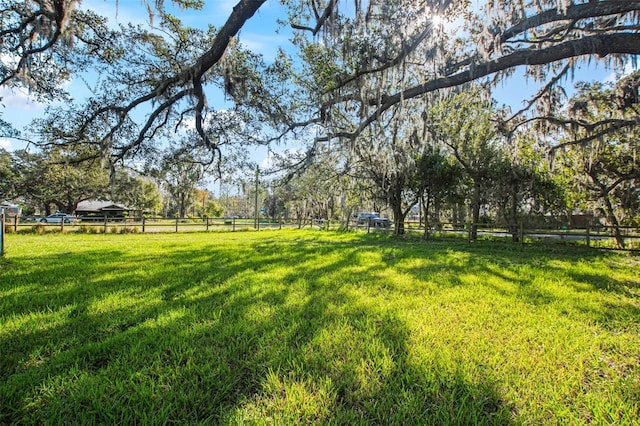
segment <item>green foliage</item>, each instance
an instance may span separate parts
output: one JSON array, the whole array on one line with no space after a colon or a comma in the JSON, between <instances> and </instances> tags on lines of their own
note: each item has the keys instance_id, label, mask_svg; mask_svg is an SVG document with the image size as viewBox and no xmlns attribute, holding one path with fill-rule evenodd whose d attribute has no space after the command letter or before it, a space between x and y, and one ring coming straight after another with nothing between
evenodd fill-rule
<instances>
[{"instance_id":1,"label":"green foliage","mask_svg":"<svg viewBox=\"0 0 640 426\"><path fill-rule=\"evenodd\" d=\"M47 232L47 228L45 224L39 223L31 227L31 229L33 233L41 235Z\"/></svg>"},{"instance_id":2,"label":"green foliage","mask_svg":"<svg viewBox=\"0 0 640 426\"><path fill-rule=\"evenodd\" d=\"M640 361L637 258L619 253L558 247L547 249L536 246L455 242L426 244L408 239L401 241L375 235L290 230L281 232L200 234L122 235L82 235L78 234L10 235L7 241L10 255L0 268L0 424L69 423L158 423L259 424L268 419L276 424L634 424L638 414Z\"/></svg>"},{"instance_id":3,"label":"green foliage","mask_svg":"<svg viewBox=\"0 0 640 426\"><path fill-rule=\"evenodd\" d=\"M21 197L31 204L47 209L53 204L56 210L71 213L75 210L77 203L83 200L96 198L106 193L109 182L109 172L96 161L81 161L86 158L90 158L96 153L83 148L52 148L36 153L21 151L15 152L12 161L12 169L15 177L14 186L14 195Z\"/></svg>"},{"instance_id":4,"label":"green foliage","mask_svg":"<svg viewBox=\"0 0 640 426\"><path fill-rule=\"evenodd\" d=\"M121 228L120 229L120 233L123 234L135 234L140 233L140 229L139 227L135 227L125 226Z\"/></svg>"},{"instance_id":5,"label":"green foliage","mask_svg":"<svg viewBox=\"0 0 640 426\"><path fill-rule=\"evenodd\" d=\"M319 94L327 93L334 88L339 76L344 75L344 70L340 63L336 62L336 56L337 52L334 51L335 46L327 46L322 44L310 43L302 46L302 54L304 61L304 65L309 68L304 75L312 76L314 77L310 85L310 89Z\"/></svg>"},{"instance_id":6,"label":"green foliage","mask_svg":"<svg viewBox=\"0 0 640 426\"><path fill-rule=\"evenodd\" d=\"M138 209L144 212L157 212L161 210L162 206L162 195L157 185L148 179L141 176L135 176L123 170L118 170L116 174L115 178L109 188L110 194L109 199L114 202L121 203L128 207Z\"/></svg>"},{"instance_id":7,"label":"green foliage","mask_svg":"<svg viewBox=\"0 0 640 426\"><path fill-rule=\"evenodd\" d=\"M167 196L164 198L166 215L175 215L182 218L186 216L188 207L193 203L196 193L196 186L204 183L208 170L208 165L201 163L199 155L205 155L202 149L193 151L178 148L178 149L168 148L163 154L154 164L148 164L149 170L147 174L154 177L160 182L163 189ZM184 143L191 138L187 137Z\"/></svg>"},{"instance_id":8,"label":"green foliage","mask_svg":"<svg viewBox=\"0 0 640 426\"><path fill-rule=\"evenodd\" d=\"M624 248L624 241L621 235L620 225L637 221L640 204L640 191L637 186L640 179L640 161L637 157L639 134L636 123L638 119L638 88L640 84L640 72L636 72L613 85L593 84L579 84L577 93L570 101L570 105L564 113L573 124L572 128L560 142L564 149L557 154L557 162L561 171L571 178L573 192L581 194L583 204L585 208L594 212L615 229L619 246Z\"/></svg>"},{"instance_id":9,"label":"green foliage","mask_svg":"<svg viewBox=\"0 0 640 426\"><path fill-rule=\"evenodd\" d=\"M79 233L90 234L98 234L103 232L103 227L97 226L85 225L83 224L75 229L75 232Z\"/></svg>"},{"instance_id":10,"label":"green foliage","mask_svg":"<svg viewBox=\"0 0 640 426\"><path fill-rule=\"evenodd\" d=\"M478 86L474 86L468 89L442 99L431 107L428 115L431 121L427 126L435 143L446 145L451 151L464 172L465 176L470 180L470 202L472 229L472 239L477 239L477 225L481 207L487 203L489 191L494 183L492 180L502 160L502 154L499 143L501 139L493 120L495 112L493 102L487 98L487 94Z\"/></svg>"},{"instance_id":11,"label":"green foliage","mask_svg":"<svg viewBox=\"0 0 640 426\"><path fill-rule=\"evenodd\" d=\"M460 191L459 187L463 180L463 176L462 169L456 164L451 161L437 146L430 149L418 158L417 165L417 178L418 192L425 198L435 203L442 202L448 199L452 200L460 197Z\"/></svg>"},{"instance_id":12,"label":"green foliage","mask_svg":"<svg viewBox=\"0 0 640 426\"><path fill-rule=\"evenodd\" d=\"M55 148L37 153L18 151L14 153L0 152L0 177L7 179L7 185L0 179L0 199L7 194L25 201L30 208L46 209L53 205L56 210L70 213L74 211L78 202L90 199L106 199L145 211L157 211L161 208L162 198L156 184L144 178L134 175L118 167L112 180L109 172L94 157L96 153L83 149L65 149Z\"/></svg>"},{"instance_id":13,"label":"green foliage","mask_svg":"<svg viewBox=\"0 0 640 426\"><path fill-rule=\"evenodd\" d=\"M278 218L283 216L285 212L285 201L279 195L271 193L267 195L264 201L264 207L267 213L267 216L273 219Z\"/></svg>"},{"instance_id":14,"label":"green foliage","mask_svg":"<svg viewBox=\"0 0 640 426\"><path fill-rule=\"evenodd\" d=\"M182 8L188 8L196 10L201 10L204 6L204 0L173 0L174 3Z\"/></svg>"},{"instance_id":15,"label":"green foliage","mask_svg":"<svg viewBox=\"0 0 640 426\"><path fill-rule=\"evenodd\" d=\"M11 169L12 158L11 154L3 148L0 148L0 200L6 200L13 196L13 183L15 179L13 170Z\"/></svg>"},{"instance_id":16,"label":"green foliage","mask_svg":"<svg viewBox=\"0 0 640 426\"><path fill-rule=\"evenodd\" d=\"M206 200L204 208L201 212L201 215L211 218L221 217L224 212L224 208L220 205L214 200Z\"/></svg>"}]
</instances>

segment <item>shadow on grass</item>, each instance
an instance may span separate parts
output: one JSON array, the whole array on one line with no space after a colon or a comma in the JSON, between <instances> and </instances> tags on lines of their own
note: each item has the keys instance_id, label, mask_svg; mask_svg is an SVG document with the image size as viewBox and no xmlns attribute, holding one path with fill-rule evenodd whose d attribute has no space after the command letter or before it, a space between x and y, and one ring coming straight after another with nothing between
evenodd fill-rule
<instances>
[{"instance_id":1,"label":"shadow on grass","mask_svg":"<svg viewBox=\"0 0 640 426\"><path fill-rule=\"evenodd\" d=\"M0 290L18 289L2 302L2 319L14 329L0 336L0 423L169 423L240 423L244 420L259 422L269 418L289 423L391 424L510 424L515 409L504 400L492 379L474 383L462 368L439 362L437 354L431 354L423 365L408 354L410 329L398 312L371 303L344 287L345 280L357 283L371 293L385 291L396 284L379 280L379 270L395 266L401 260L431 260L421 268L397 267L419 278L445 276L438 286L465 285L464 280L450 278L480 271L528 286L528 280L498 269L502 263L506 269L527 260L507 247L488 250L484 246L460 245L445 255L446 246L405 244L372 236L347 242L282 241L268 238L224 248L213 244L191 249L175 248L160 255L136 254L123 250L73 252L30 260L16 259L3 267L14 272L12 284L5 281ZM360 257L380 252L379 263L362 262ZM539 297L521 293L537 304ZM489 258L497 267L486 267ZM583 255L600 257L595 251Z\"/></svg>"},{"instance_id":2,"label":"shadow on grass","mask_svg":"<svg viewBox=\"0 0 640 426\"><path fill-rule=\"evenodd\" d=\"M609 293L632 298L639 298L640 279L625 281L621 281L609 275L604 271L593 270L589 272L580 271L576 265L580 263L589 264L602 261L617 254L607 250L599 250L591 248L573 247L554 247L550 249L544 246L521 246L507 243L489 242L468 243L439 241L430 244L425 248L415 252L405 251L403 255L404 259L428 260L425 264L417 267L401 267L403 271L410 273L419 279L427 276L447 275L451 280L438 283L444 286L464 285L466 283L456 278L468 274L484 273L507 283L516 284L519 288L516 295L534 304L545 304L553 300L554 296L546 295L533 285L536 279L543 276L550 277L577 291ZM566 265L559 266L557 262L562 262Z\"/></svg>"}]
</instances>

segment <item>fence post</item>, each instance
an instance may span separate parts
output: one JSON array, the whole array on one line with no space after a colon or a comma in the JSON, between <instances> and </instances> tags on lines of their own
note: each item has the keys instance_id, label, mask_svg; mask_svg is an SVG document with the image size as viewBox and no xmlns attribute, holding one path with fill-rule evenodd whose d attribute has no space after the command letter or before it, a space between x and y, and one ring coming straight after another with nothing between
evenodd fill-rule
<instances>
[{"instance_id":1,"label":"fence post","mask_svg":"<svg viewBox=\"0 0 640 426\"><path fill-rule=\"evenodd\" d=\"M65 218L63 216L61 219L61 233L65 232L64 231Z\"/></svg>"},{"instance_id":2,"label":"fence post","mask_svg":"<svg viewBox=\"0 0 640 426\"><path fill-rule=\"evenodd\" d=\"M520 244L523 245L524 243L524 220L521 220L519 228L519 236Z\"/></svg>"},{"instance_id":3,"label":"fence post","mask_svg":"<svg viewBox=\"0 0 640 426\"><path fill-rule=\"evenodd\" d=\"M205 218L206 226L205 230L208 231L209 231L209 220L208 216L203 217Z\"/></svg>"},{"instance_id":4,"label":"fence post","mask_svg":"<svg viewBox=\"0 0 640 426\"><path fill-rule=\"evenodd\" d=\"M146 220L145 216L142 216L142 233L145 233L145 228Z\"/></svg>"},{"instance_id":5,"label":"fence post","mask_svg":"<svg viewBox=\"0 0 640 426\"><path fill-rule=\"evenodd\" d=\"M175 225L175 231L177 234L178 230L179 218L177 217L176 216Z\"/></svg>"},{"instance_id":6,"label":"fence post","mask_svg":"<svg viewBox=\"0 0 640 426\"><path fill-rule=\"evenodd\" d=\"M590 224L587 223L586 228L586 243L587 247L590 247Z\"/></svg>"},{"instance_id":7,"label":"fence post","mask_svg":"<svg viewBox=\"0 0 640 426\"><path fill-rule=\"evenodd\" d=\"M0 215L0 257L4 257L5 251L5 216L4 211L3 209Z\"/></svg>"},{"instance_id":8,"label":"fence post","mask_svg":"<svg viewBox=\"0 0 640 426\"><path fill-rule=\"evenodd\" d=\"M108 221L106 213L104 216L104 233L106 234L108 230Z\"/></svg>"},{"instance_id":9,"label":"fence post","mask_svg":"<svg viewBox=\"0 0 640 426\"><path fill-rule=\"evenodd\" d=\"M19 215L18 217L17 213L14 219L14 232L17 232L18 230ZM4 227L4 222L3 225Z\"/></svg>"},{"instance_id":10,"label":"fence post","mask_svg":"<svg viewBox=\"0 0 640 426\"><path fill-rule=\"evenodd\" d=\"M232 232L235 232L236 228L236 218L234 218L236 217L232 218Z\"/></svg>"},{"instance_id":11,"label":"fence post","mask_svg":"<svg viewBox=\"0 0 640 426\"><path fill-rule=\"evenodd\" d=\"M471 222L467 222L466 224L468 237L468 242L470 243L472 240L472 226Z\"/></svg>"}]
</instances>

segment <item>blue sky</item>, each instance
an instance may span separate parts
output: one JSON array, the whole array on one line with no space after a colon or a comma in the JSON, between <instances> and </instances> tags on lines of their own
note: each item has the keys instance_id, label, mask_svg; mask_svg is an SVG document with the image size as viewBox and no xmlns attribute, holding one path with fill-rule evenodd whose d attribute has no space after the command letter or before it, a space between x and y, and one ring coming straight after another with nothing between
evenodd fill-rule
<instances>
[{"instance_id":1,"label":"blue sky","mask_svg":"<svg viewBox=\"0 0 640 426\"><path fill-rule=\"evenodd\" d=\"M288 35L278 29L277 18L282 16L282 7L277 0L269 0L244 27L239 36L242 43L256 52L262 53L267 61L272 61L281 45L288 46ZM28 126L33 119L43 115L46 106L30 97L26 91L1 87L0 94L2 101L2 118L11 123L19 130ZM84 0L80 7L93 10L102 15L109 17L109 23L114 25L118 23L130 23L145 25L149 25L149 16L141 0L119 0L117 8L115 0ZM170 7L171 12L182 19L184 24L198 28L205 28L210 24L220 27L227 19L238 0L208 1L203 11L183 11ZM87 85L80 79L68 82L66 88L73 97L80 101L90 93ZM14 139L0 139L0 147L11 150L19 149L25 146L24 142ZM215 107L224 108L223 93L213 93L209 100Z\"/></svg>"},{"instance_id":2,"label":"blue sky","mask_svg":"<svg viewBox=\"0 0 640 426\"><path fill-rule=\"evenodd\" d=\"M279 46L288 47L289 30L278 27L277 18L284 18L283 9L278 0L268 0L266 4L260 9L241 31L239 38L242 43L256 52L262 53L267 61L273 60L277 52ZM0 95L3 99L3 119L12 123L18 130L28 125L32 119L43 114L45 106L32 99L23 91L0 88ZM102 15L109 16L110 22L148 24L149 18L141 0L119 0L117 8L115 0L83 0L81 7L94 10ZM238 0L207 1L205 7L202 11L188 11L172 10L174 14L182 19L186 25L203 28L210 24L220 27L228 17ZM523 102L537 91L539 86L522 78L522 71L517 71L514 77L500 84L494 95L499 103L510 105L514 110L520 108ZM575 74L574 82L583 80L592 81L603 81L613 77L613 72L591 64L582 66ZM68 83L68 91L80 101L88 92L86 85L79 79ZM24 148L24 143L17 140L0 139L0 147L10 150ZM225 108L222 93L209 94L209 103L218 108ZM266 156L266 148L254 153L255 157ZM575 83L571 82L565 85L570 89Z\"/></svg>"}]
</instances>

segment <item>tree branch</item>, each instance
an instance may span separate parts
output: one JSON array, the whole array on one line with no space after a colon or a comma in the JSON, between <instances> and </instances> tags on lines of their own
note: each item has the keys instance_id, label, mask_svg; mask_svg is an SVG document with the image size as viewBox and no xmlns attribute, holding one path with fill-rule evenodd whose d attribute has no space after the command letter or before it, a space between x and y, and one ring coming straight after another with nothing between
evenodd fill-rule
<instances>
[{"instance_id":1,"label":"tree branch","mask_svg":"<svg viewBox=\"0 0 640 426\"><path fill-rule=\"evenodd\" d=\"M208 138L203 128L203 119L206 101L202 86L202 81L206 73L220 61L229 43L242 27L267 0L241 0L234 8L228 19L216 35L210 47L195 63L172 76L164 79L148 92L132 100L125 105L112 104L99 108L92 112L79 129L80 136L84 136L90 125L100 118L103 114L114 113L118 116L118 121L107 132L106 136L101 140L105 141L110 138L122 127L131 111L140 105L163 97L175 89L180 89L176 94L169 96L167 100L152 111L144 126L137 137L132 143L127 145L117 157L121 158L125 153L144 141L146 132L151 128L154 121L162 111L167 110L182 99L189 96L195 98L196 104L194 110L196 114L196 129L209 148L216 151L217 147Z\"/></svg>"},{"instance_id":2,"label":"tree branch","mask_svg":"<svg viewBox=\"0 0 640 426\"><path fill-rule=\"evenodd\" d=\"M402 50L397 56L387 61L376 67L363 70L343 80L336 82L334 87L330 90L337 90L362 77L368 75L381 72L398 65L424 41L428 36L432 34L433 27L431 24L427 24L423 31L422 31L406 43L403 42Z\"/></svg>"},{"instance_id":3,"label":"tree branch","mask_svg":"<svg viewBox=\"0 0 640 426\"><path fill-rule=\"evenodd\" d=\"M315 36L322 28L333 12L334 8L335 8L336 0L330 0L322 15L318 16L317 8L316 7L315 2L312 2L313 10L317 20L316 24L314 28L298 24L292 23L291 28L305 31L309 31Z\"/></svg>"},{"instance_id":4,"label":"tree branch","mask_svg":"<svg viewBox=\"0 0 640 426\"><path fill-rule=\"evenodd\" d=\"M503 43L511 38L528 30L543 25L558 21L564 21L568 20L573 21L584 19L594 18L618 14L623 14L636 11L640 11L640 1L634 0L609 0L607 1L600 1L568 6L566 13L562 13L556 8L551 9L525 19L502 32L500 36L500 42Z\"/></svg>"},{"instance_id":5,"label":"tree branch","mask_svg":"<svg viewBox=\"0 0 640 426\"><path fill-rule=\"evenodd\" d=\"M611 54L634 55L640 55L640 34L624 33L626 34L610 34L586 37L581 39L568 41L539 50L527 49L518 50L508 55L492 60L472 65L469 70L461 71L455 74L439 78L392 95L383 95L380 102L376 99L369 99L369 105L378 107L371 116L378 116L400 101L415 98L440 89L455 87L495 73L519 66L542 65L566 59L595 54L601 57Z\"/></svg>"},{"instance_id":6,"label":"tree branch","mask_svg":"<svg viewBox=\"0 0 640 426\"><path fill-rule=\"evenodd\" d=\"M603 129L582 138L571 140L551 147L549 151L551 153L568 146L577 145L583 145L624 128L635 127L640 124L640 117L624 120L609 119L594 123L586 123L574 120L564 120L553 117L539 118L561 126L572 125L576 125L584 128L590 132L596 128L602 126L608 126Z\"/></svg>"}]
</instances>

